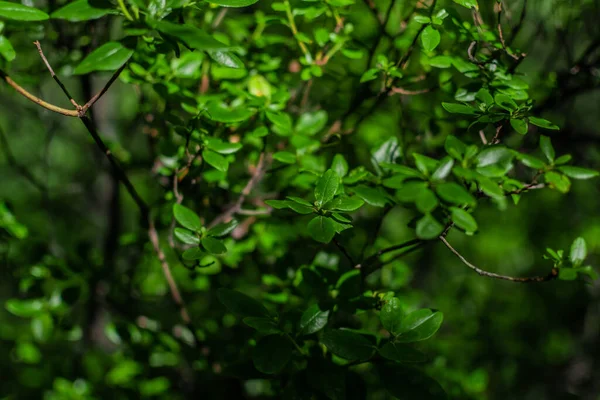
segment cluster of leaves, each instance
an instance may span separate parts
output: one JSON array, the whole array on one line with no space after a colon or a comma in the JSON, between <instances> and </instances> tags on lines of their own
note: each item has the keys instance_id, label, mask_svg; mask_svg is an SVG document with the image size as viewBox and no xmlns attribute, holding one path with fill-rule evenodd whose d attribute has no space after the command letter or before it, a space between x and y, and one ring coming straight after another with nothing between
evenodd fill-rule
<instances>
[{"instance_id":1,"label":"cluster of leaves","mask_svg":"<svg viewBox=\"0 0 600 400\"><path fill-rule=\"evenodd\" d=\"M501 211L519 204L521 197L533 190L570 191L571 181L597 178L599 171L570 164L571 155L557 156L548 132L559 126L536 115L527 80L514 72L519 52L510 48L492 24L470 23L471 14L480 19L477 0L428 1L407 10L392 0L382 18L379 2L344 0L267 1L249 0L117 0L78 0L47 11L13 2L0 1L0 73L17 58L11 41L25 21L49 32L57 26L79 27L78 36L85 32L83 22L106 21L108 27L94 37L95 48L83 55L76 41L63 58L57 57L58 70L76 76L120 70L120 81L137 89L142 128L149 136L151 151L142 154L150 176L162 185L151 210L161 235L170 245L151 249L138 227L119 239L121 246L140 250L136 266L123 268L107 254L90 256L90 269L82 268L78 258L62 258L47 254L24 265L18 284L20 295L5 302L6 311L30 323L26 333L11 335L16 362L30 366L32 385L19 381L27 395L45 387L48 398L152 397L178 398L173 381L189 386L192 394L209 385L216 397L232 379L241 388L232 396L342 399L381 398L383 390L401 399L447 399L443 387L427 373L427 341L441 328L444 314L387 287L383 277L373 273L391 261L379 257L403 249L414 250L458 230L472 236L480 227L474 211L491 205ZM53 342L71 348L93 342L97 323L114 353L91 351L80 358L85 372L41 366L43 353ZM567 259L563 251L546 250L560 280L597 278L592 266L584 265L587 253L584 239L575 239ZM387 102L395 100L392 115L402 108L403 134L364 130L360 125ZM409 242L390 246L379 238L382 220L391 209L406 209ZM26 239L28 229L0 201L0 229L17 242ZM375 35L365 45L364 7L375 11ZM161 315L156 312L156 299L181 307L182 322L170 310ZM77 317L75 312L95 310L100 302L111 315L107 322L96 315ZM406 26L389 40L388 49L379 49L390 25ZM428 103L395 99L436 92ZM181 300L169 268L173 269L187 301Z\"/></svg>"}]
</instances>

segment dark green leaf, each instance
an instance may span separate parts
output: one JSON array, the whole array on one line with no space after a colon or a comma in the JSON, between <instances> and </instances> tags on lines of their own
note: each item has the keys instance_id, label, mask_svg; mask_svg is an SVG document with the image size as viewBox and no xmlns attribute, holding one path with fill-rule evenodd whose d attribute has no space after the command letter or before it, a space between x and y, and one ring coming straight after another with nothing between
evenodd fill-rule
<instances>
[{"instance_id":1,"label":"dark green leaf","mask_svg":"<svg viewBox=\"0 0 600 400\"><path fill-rule=\"evenodd\" d=\"M522 135L525 135L528 131L528 126L527 122L523 119L511 119L510 122L511 125L516 132Z\"/></svg>"},{"instance_id":2,"label":"dark green leaf","mask_svg":"<svg viewBox=\"0 0 600 400\"><path fill-rule=\"evenodd\" d=\"M538 169L542 169L545 167L545 163L543 161L536 157L530 155L524 154L518 154L517 157L523 164L531 168Z\"/></svg>"},{"instance_id":3,"label":"dark green leaf","mask_svg":"<svg viewBox=\"0 0 600 400\"><path fill-rule=\"evenodd\" d=\"M179 204L174 204L173 208L173 212L176 220L183 226L193 231L198 231L202 228L202 224L200 218L195 212L188 208Z\"/></svg>"},{"instance_id":4,"label":"dark green leaf","mask_svg":"<svg viewBox=\"0 0 600 400\"><path fill-rule=\"evenodd\" d=\"M379 207L383 207L390 202L387 196L384 191L379 188L374 188L364 185L359 185L352 188L353 192L367 203L373 206Z\"/></svg>"},{"instance_id":5,"label":"dark green leaf","mask_svg":"<svg viewBox=\"0 0 600 400\"><path fill-rule=\"evenodd\" d=\"M556 125L545 119L530 116L528 119L529 123L530 123L539 127L551 130L559 130L560 128Z\"/></svg>"},{"instance_id":6,"label":"dark green leaf","mask_svg":"<svg viewBox=\"0 0 600 400\"><path fill-rule=\"evenodd\" d=\"M495 103L500 107L510 112L515 111L518 107L517 103L509 96L505 94L501 93L497 93L494 97Z\"/></svg>"},{"instance_id":7,"label":"dark green leaf","mask_svg":"<svg viewBox=\"0 0 600 400\"><path fill-rule=\"evenodd\" d=\"M300 331L302 335L307 335L315 333L324 328L328 321L329 310L325 311L321 311L317 304L313 304L303 313L300 322Z\"/></svg>"},{"instance_id":8,"label":"dark green leaf","mask_svg":"<svg viewBox=\"0 0 600 400\"><path fill-rule=\"evenodd\" d=\"M52 13L50 17L54 19L64 19L73 22L93 20L100 18L112 12L112 10L107 8L96 8L86 0L76 0L60 8Z\"/></svg>"},{"instance_id":9,"label":"dark green leaf","mask_svg":"<svg viewBox=\"0 0 600 400\"><path fill-rule=\"evenodd\" d=\"M271 316L268 310L258 301L240 292L224 288L217 289L217 297L222 304L233 313L243 316L260 317L270 318Z\"/></svg>"},{"instance_id":10,"label":"dark green leaf","mask_svg":"<svg viewBox=\"0 0 600 400\"><path fill-rule=\"evenodd\" d=\"M205 257L207 255L203 250L198 247L194 247L189 249L188 249L183 252L182 257L185 260L189 261L198 260Z\"/></svg>"},{"instance_id":11,"label":"dark green leaf","mask_svg":"<svg viewBox=\"0 0 600 400\"><path fill-rule=\"evenodd\" d=\"M221 65L229 68L238 69L243 69L245 68L244 64L237 55L230 51L224 50L207 50L208 55L216 62Z\"/></svg>"},{"instance_id":12,"label":"dark green leaf","mask_svg":"<svg viewBox=\"0 0 600 400\"><path fill-rule=\"evenodd\" d=\"M223 172L227 171L229 167L229 163L225 157L220 154L215 152L211 150L204 150L202 153L203 159L205 162L212 166L216 169Z\"/></svg>"},{"instance_id":13,"label":"dark green leaf","mask_svg":"<svg viewBox=\"0 0 600 400\"><path fill-rule=\"evenodd\" d=\"M294 154L289 152L281 151L282 152L277 152L273 154L273 159L274 159L281 162L289 164L293 164L297 162L296 155Z\"/></svg>"},{"instance_id":14,"label":"dark green leaf","mask_svg":"<svg viewBox=\"0 0 600 400\"><path fill-rule=\"evenodd\" d=\"M243 322L247 325L255 329L259 332L267 334L276 333L281 332L277 325L271 318L257 317L247 317L243 318Z\"/></svg>"},{"instance_id":15,"label":"dark green leaf","mask_svg":"<svg viewBox=\"0 0 600 400\"><path fill-rule=\"evenodd\" d=\"M418 210L423 213L429 213L437 207L439 203L437 196L431 190L426 188L420 191L415 200L416 205Z\"/></svg>"},{"instance_id":16,"label":"dark green leaf","mask_svg":"<svg viewBox=\"0 0 600 400\"><path fill-rule=\"evenodd\" d=\"M421 341L432 337L439 329L443 320L443 314L440 312L434 312L428 309L422 309L413 312L405 316L402 321L402 328L400 334L397 336L396 341L401 343Z\"/></svg>"},{"instance_id":17,"label":"dark green leaf","mask_svg":"<svg viewBox=\"0 0 600 400\"><path fill-rule=\"evenodd\" d=\"M343 155L338 153L334 157L332 162L331 169L335 171L341 179L347 175L349 169L348 164L346 160Z\"/></svg>"},{"instance_id":18,"label":"dark green leaf","mask_svg":"<svg viewBox=\"0 0 600 400\"><path fill-rule=\"evenodd\" d=\"M349 361L360 360L366 360L370 358L376 350L370 341L363 336L357 333L351 331L339 329L333 329L325 332L320 340L327 348L331 352L336 355Z\"/></svg>"},{"instance_id":19,"label":"dark green leaf","mask_svg":"<svg viewBox=\"0 0 600 400\"><path fill-rule=\"evenodd\" d=\"M548 160L548 161L553 162L555 157L555 151L552 145L550 138L546 136L540 136L540 148Z\"/></svg>"},{"instance_id":20,"label":"dark green leaf","mask_svg":"<svg viewBox=\"0 0 600 400\"><path fill-rule=\"evenodd\" d=\"M453 135L448 135L445 141L444 147L447 153L451 156L458 160L462 160L462 158L466 150L467 146Z\"/></svg>"},{"instance_id":21,"label":"dark green leaf","mask_svg":"<svg viewBox=\"0 0 600 400\"><path fill-rule=\"evenodd\" d=\"M23 21L41 21L46 20L50 17L46 13L40 10L17 3L5 1L0 1L0 16L9 19Z\"/></svg>"},{"instance_id":22,"label":"dark green leaf","mask_svg":"<svg viewBox=\"0 0 600 400\"><path fill-rule=\"evenodd\" d=\"M439 196L444 200L450 203L458 205L476 205L476 199L462 186L456 183L452 182L447 183L443 183L437 186L436 187L436 191Z\"/></svg>"},{"instance_id":23,"label":"dark green leaf","mask_svg":"<svg viewBox=\"0 0 600 400\"><path fill-rule=\"evenodd\" d=\"M120 42L107 42L95 50L84 58L75 69L73 73L77 75L87 74L94 71L113 71L118 69L126 63L132 55L134 51L125 47Z\"/></svg>"},{"instance_id":24,"label":"dark green leaf","mask_svg":"<svg viewBox=\"0 0 600 400\"><path fill-rule=\"evenodd\" d=\"M163 20L156 23L155 28L159 31L172 37L185 44L191 48L199 50L213 50L215 54L210 54L212 58L216 57L219 58L219 53L224 53L217 50L228 50L228 46L221 42L215 39L205 31L189 24L181 24L169 22L165 20ZM224 65L232 67L226 63L222 64Z\"/></svg>"},{"instance_id":25,"label":"dark green leaf","mask_svg":"<svg viewBox=\"0 0 600 400\"><path fill-rule=\"evenodd\" d=\"M444 231L444 226L439 222L430 214L426 214L417 222L416 229L416 233L418 238L427 240L436 238Z\"/></svg>"},{"instance_id":26,"label":"dark green leaf","mask_svg":"<svg viewBox=\"0 0 600 400\"><path fill-rule=\"evenodd\" d=\"M201 244L209 253L214 254L222 254L227 252L227 249L221 240L217 239L213 237L208 236L201 239Z\"/></svg>"},{"instance_id":27,"label":"dark green leaf","mask_svg":"<svg viewBox=\"0 0 600 400\"><path fill-rule=\"evenodd\" d=\"M379 316L382 324L385 329L393 335L395 335L401 332L401 328L403 313L404 315L400 299L393 297L388 299L382 308Z\"/></svg>"},{"instance_id":28,"label":"dark green leaf","mask_svg":"<svg viewBox=\"0 0 600 400\"><path fill-rule=\"evenodd\" d=\"M227 235L235 229L239 223L237 220L233 219L230 222L226 223L222 223L215 226L207 231L207 235L217 237L222 237Z\"/></svg>"},{"instance_id":29,"label":"dark green leaf","mask_svg":"<svg viewBox=\"0 0 600 400\"><path fill-rule=\"evenodd\" d=\"M400 343L389 342L382 346L378 351L381 356L387 359L398 362L405 363L417 363L426 362L428 359L427 355L415 349L409 345L404 344Z\"/></svg>"},{"instance_id":30,"label":"dark green leaf","mask_svg":"<svg viewBox=\"0 0 600 400\"><path fill-rule=\"evenodd\" d=\"M317 216L310 221L308 225L308 231L310 235L313 239L322 243L329 243L333 238L336 233L334 223L331 219L323 216Z\"/></svg>"},{"instance_id":31,"label":"dark green leaf","mask_svg":"<svg viewBox=\"0 0 600 400\"><path fill-rule=\"evenodd\" d=\"M349 212L354 211L361 207L364 203L364 201L356 197L339 196L330 201L322 207L327 210L333 210L344 211Z\"/></svg>"},{"instance_id":32,"label":"dark green leaf","mask_svg":"<svg viewBox=\"0 0 600 400\"><path fill-rule=\"evenodd\" d=\"M283 134L287 134L291 133L292 129L292 122L291 118L288 113L280 112L267 111L266 114L267 119L281 130Z\"/></svg>"},{"instance_id":33,"label":"dark green leaf","mask_svg":"<svg viewBox=\"0 0 600 400\"><path fill-rule=\"evenodd\" d=\"M254 4L258 2L260 0L210 0L210 4L211 3L226 7L246 7Z\"/></svg>"},{"instance_id":34,"label":"dark green leaf","mask_svg":"<svg viewBox=\"0 0 600 400\"><path fill-rule=\"evenodd\" d=\"M459 114L474 115L478 114L478 110L475 108L467 105L455 103L449 103L443 102L442 105L445 110L451 113Z\"/></svg>"},{"instance_id":35,"label":"dark green leaf","mask_svg":"<svg viewBox=\"0 0 600 400\"><path fill-rule=\"evenodd\" d=\"M253 352L253 363L257 370L266 374L275 374L279 372L284 368L291 358L292 354L292 345L288 339L282 335L276 334L263 337L258 342L256 347Z\"/></svg>"},{"instance_id":36,"label":"dark green leaf","mask_svg":"<svg viewBox=\"0 0 600 400\"><path fill-rule=\"evenodd\" d=\"M426 375L422 372L411 368L395 366L393 368L385 367L381 367L380 372L380 376L387 391L397 398L403 400L447 400L447 397L443 389L438 382Z\"/></svg>"},{"instance_id":37,"label":"dark green leaf","mask_svg":"<svg viewBox=\"0 0 600 400\"><path fill-rule=\"evenodd\" d=\"M427 182L419 181L409 181L400 186L396 193L398 200L402 202L415 202L419 197L423 191L429 190Z\"/></svg>"}]
</instances>

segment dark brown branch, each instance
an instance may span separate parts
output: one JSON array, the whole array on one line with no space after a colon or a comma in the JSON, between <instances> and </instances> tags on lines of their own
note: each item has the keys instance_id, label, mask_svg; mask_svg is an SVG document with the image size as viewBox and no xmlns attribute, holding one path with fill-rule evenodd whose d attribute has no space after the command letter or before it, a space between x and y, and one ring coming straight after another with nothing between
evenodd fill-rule
<instances>
[{"instance_id":1,"label":"dark brown branch","mask_svg":"<svg viewBox=\"0 0 600 400\"><path fill-rule=\"evenodd\" d=\"M356 264L353 260L353 259L346 249L341 245L337 239L333 239L333 241L336 246L340 251L346 258L350 263L352 265L356 265Z\"/></svg>"},{"instance_id":2,"label":"dark brown branch","mask_svg":"<svg viewBox=\"0 0 600 400\"><path fill-rule=\"evenodd\" d=\"M45 56L43 52L39 41L33 41L34 44L37 48L40 56L48 69L52 77L56 82L68 98L71 103L79 110L81 108L70 93L69 93L67 89L55 73Z\"/></svg>"},{"instance_id":3,"label":"dark brown branch","mask_svg":"<svg viewBox=\"0 0 600 400\"><path fill-rule=\"evenodd\" d=\"M556 268L553 268L549 274L545 276L523 277L515 277L497 274L483 270L472 264L461 255L457 250L453 248L444 236L440 236L439 238L453 254L455 254L465 265L473 270L479 274L479 275L491 278L523 283L544 282L550 281L556 279L558 275L558 272Z\"/></svg>"},{"instance_id":4,"label":"dark brown branch","mask_svg":"<svg viewBox=\"0 0 600 400\"><path fill-rule=\"evenodd\" d=\"M127 63L125 63L113 74L109 80L102 89L87 102L82 108L83 114L99 100L107 91L127 65Z\"/></svg>"}]
</instances>

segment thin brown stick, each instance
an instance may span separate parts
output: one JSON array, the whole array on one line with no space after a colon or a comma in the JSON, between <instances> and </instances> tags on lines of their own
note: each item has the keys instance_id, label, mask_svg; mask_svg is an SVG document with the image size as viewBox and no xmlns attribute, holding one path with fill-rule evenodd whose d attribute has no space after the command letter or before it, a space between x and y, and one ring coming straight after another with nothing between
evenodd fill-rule
<instances>
[{"instance_id":1,"label":"thin brown stick","mask_svg":"<svg viewBox=\"0 0 600 400\"><path fill-rule=\"evenodd\" d=\"M509 51L508 47L507 47L504 39L501 21L502 11L502 4L503 3L500 2L496 3L497 11L497 29L499 37L503 50L511 57L516 60L520 59L519 58L518 56Z\"/></svg>"},{"instance_id":2,"label":"thin brown stick","mask_svg":"<svg viewBox=\"0 0 600 400\"><path fill-rule=\"evenodd\" d=\"M30 93L14 81L2 70L0 70L0 77L8 84L24 97L42 107L51 111L65 116L74 117L79 117L79 111L75 110L71 110L56 106L41 99Z\"/></svg>"},{"instance_id":3,"label":"thin brown stick","mask_svg":"<svg viewBox=\"0 0 600 400\"><path fill-rule=\"evenodd\" d=\"M46 66L50 72L53 79L54 79L73 105L79 110L81 108L70 93L69 93L67 89L55 73L47 59L44 54L39 41L33 41L34 45L37 47L39 54L43 61Z\"/></svg>"},{"instance_id":4,"label":"thin brown stick","mask_svg":"<svg viewBox=\"0 0 600 400\"><path fill-rule=\"evenodd\" d=\"M479 275L491 278L523 283L544 282L550 281L556 279L558 275L558 272L556 268L553 268L549 274L545 276L523 277L515 277L504 275L494 273L483 270L474 265L464 258L457 250L453 248L444 236L440 236L439 238L453 254L455 254L465 265L473 270L479 274Z\"/></svg>"},{"instance_id":5,"label":"thin brown stick","mask_svg":"<svg viewBox=\"0 0 600 400\"><path fill-rule=\"evenodd\" d=\"M389 96L391 96L395 94L407 95L409 96L422 94L430 92L431 89L428 88L416 90L410 90L398 87L391 87L389 94Z\"/></svg>"},{"instance_id":6,"label":"thin brown stick","mask_svg":"<svg viewBox=\"0 0 600 400\"><path fill-rule=\"evenodd\" d=\"M127 67L127 63L125 63L113 74L109 80L102 89L87 102L82 108L82 112L84 113L96 103L107 91L114 82L119 76L122 71Z\"/></svg>"}]
</instances>

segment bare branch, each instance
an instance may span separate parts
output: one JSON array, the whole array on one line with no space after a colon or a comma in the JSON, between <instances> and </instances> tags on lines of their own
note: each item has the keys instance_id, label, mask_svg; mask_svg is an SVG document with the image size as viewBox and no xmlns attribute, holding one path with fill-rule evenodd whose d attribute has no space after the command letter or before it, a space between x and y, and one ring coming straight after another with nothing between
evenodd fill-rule
<instances>
[{"instance_id":1,"label":"bare branch","mask_svg":"<svg viewBox=\"0 0 600 400\"><path fill-rule=\"evenodd\" d=\"M120 74L125 68L128 65L125 63L113 74L109 80L102 89L87 102L82 108L82 113L85 114L89 108L93 106L106 92L114 82L118 78Z\"/></svg>"},{"instance_id":2,"label":"bare branch","mask_svg":"<svg viewBox=\"0 0 600 400\"><path fill-rule=\"evenodd\" d=\"M453 248L444 236L440 236L439 238L446 246L449 250L453 253L467 266L472 269L480 275L485 276L491 278L523 283L544 282L550 281L556 279L558 275L558 272L556 268L553 268L549 274L545 276L523 277L515 277L503 275L498 274L486 271L479 268L472 264L461 255L457 250Z\"/></svg>"},{"instance_id":3,"label":"bare branch","mask_svg":"<svg viewBox=\"0 0 600 400\"><path fill-rule=\"evenodd\" d=\"M37 47L39 54L50 73L52 77L57 83L62 90L69 99L70 102L75 106L77 110L80 110L81 108L70 93L69 93L67 89L55 73L44 54L39 41L33 41L34 45Z\"/></svg>"}]
</instances>

